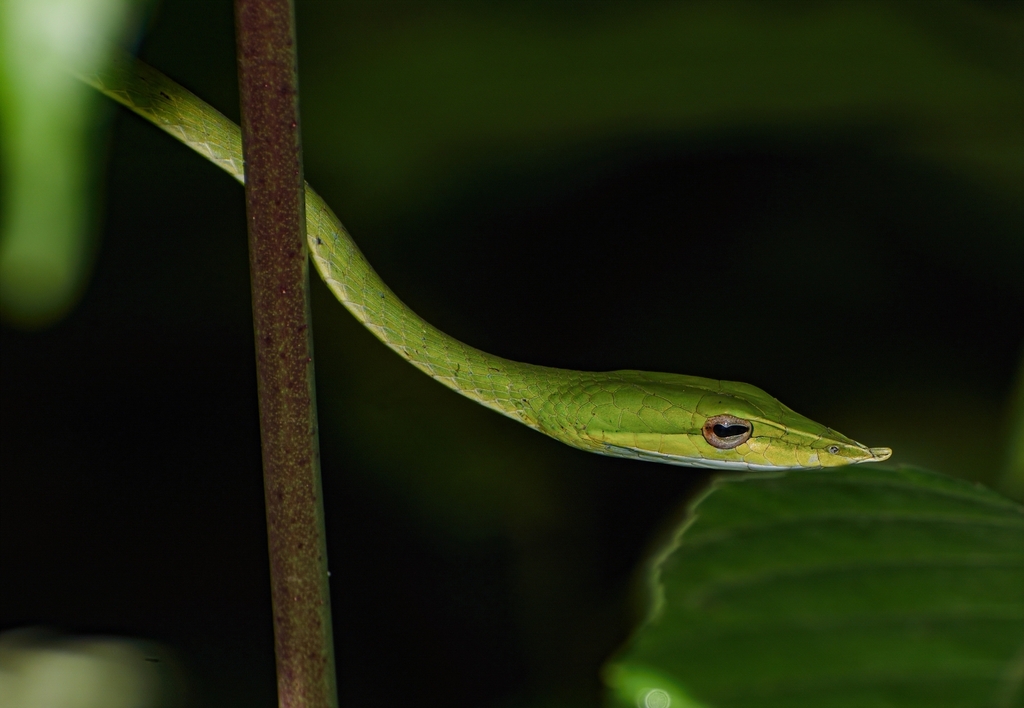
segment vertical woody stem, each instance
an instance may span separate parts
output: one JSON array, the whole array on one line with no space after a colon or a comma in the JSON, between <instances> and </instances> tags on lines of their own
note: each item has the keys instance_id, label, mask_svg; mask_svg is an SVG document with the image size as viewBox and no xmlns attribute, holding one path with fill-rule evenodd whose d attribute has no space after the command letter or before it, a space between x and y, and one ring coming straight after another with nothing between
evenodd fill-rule
<instances>
[{"instance_id":1,"label":"vertical woody stem","mask_svg":"<svg viewBox=\"0 0 1024 708\"><path fill-rule=\"evenodd\" d=\"M314 388L308 278L304 191L299 124L294 19L291 0L235 0L236 26L254 321L279 701L281 708L333 708L337 703Z\"/></svg>"}]
</instances>

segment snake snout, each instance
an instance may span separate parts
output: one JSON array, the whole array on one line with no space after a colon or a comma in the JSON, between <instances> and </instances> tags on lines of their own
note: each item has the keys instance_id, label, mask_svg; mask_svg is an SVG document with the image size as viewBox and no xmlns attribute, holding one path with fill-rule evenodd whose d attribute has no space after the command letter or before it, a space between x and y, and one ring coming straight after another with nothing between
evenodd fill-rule
<instances>
[{"instance_id":1,"label":"snake snout","mask_svg":"<svg viewBox=\"0 0 1024 708\"><path fill-rule=\"evenodd\" d=\"M874 459L873 461L883 461L889 459L892 454L891 448L885 447L873 447L868 449Z\"/></svg>"}]
</instances>

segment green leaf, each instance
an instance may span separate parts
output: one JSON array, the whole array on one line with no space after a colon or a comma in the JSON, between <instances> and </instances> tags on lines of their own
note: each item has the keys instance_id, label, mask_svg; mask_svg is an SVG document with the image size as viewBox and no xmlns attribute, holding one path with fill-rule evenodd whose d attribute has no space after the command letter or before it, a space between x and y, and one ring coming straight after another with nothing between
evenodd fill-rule
<instances>
[{"instance_id":1,"label":"green leaf","mask_svg":"<svg viewBox=\"0 0 1024 708\"><path fill-rule=\"evenodd\" d=\"M986 489L917 469L854 468L836 472L801 472L718 481L692 511L667 548L653 562L650 577L653 595L649 619L606 671L605 680L613 690L612 705L736 707L926 706L930 708L1023 705L1024 659L1024 508Z\"/></svg>"},{"instance_id":2,"label":"green leaf","mask_svg":"<svg viewBox=\"0 0 1024 708\"><path fill-rule=\"evenodd\" d=\"M0 5L0 131L2 180L0 184L0 316L9 323L29 329L49 325L64 316L75 304L85 286L92 259L91 227L98 126L109 107L69 72L70 67L86 73L102 65L110 43L133 24L133 10L149 0L4 0Z\"/></svg>"}]
</instances>

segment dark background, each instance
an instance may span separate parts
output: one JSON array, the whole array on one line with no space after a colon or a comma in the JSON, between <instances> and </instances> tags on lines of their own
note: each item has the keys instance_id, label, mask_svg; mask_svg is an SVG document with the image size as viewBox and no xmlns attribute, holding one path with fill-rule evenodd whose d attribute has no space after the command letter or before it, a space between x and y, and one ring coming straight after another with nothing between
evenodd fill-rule
<instances>
[{"instance_id":1,"label":"dark background","mask_svg":"<svg viewBox=\"0 0 1024 708\"><path fill-rule=\"evenodd\" d=\"M743 380L763 387L797 410L870 445L891 445L896 463L917 464L1000 488L1011 391L1024 337L1022 16L1011 3L857 4L354 3L297 1L306 175L339 214L387 283L424 317L460 339L509 358L580 369L641 368ZM0 379L0 629L39 625L70 634L115 634L157 640L178 658L196 706L272 706L274 677L242 192L237 184L151 126L119 109L112 124L95 272L78 309L45 332L2 329ZM629 634L632 568L702 478L684 469L586 455L548 440L439 387L381 346L344 311L314 276L313 295L324 479L341 697L349 705L423 701L455 705L596 705L599 665ZM232 117L238 117L230 3L168 0L155 11L140 54Z\"/></svg>"}]
</instances>

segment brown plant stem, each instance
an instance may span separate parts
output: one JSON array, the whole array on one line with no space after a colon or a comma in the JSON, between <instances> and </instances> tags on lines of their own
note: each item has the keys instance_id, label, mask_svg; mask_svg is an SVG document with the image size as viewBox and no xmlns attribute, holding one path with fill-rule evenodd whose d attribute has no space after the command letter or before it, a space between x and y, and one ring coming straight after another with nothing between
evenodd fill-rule
<instances>
[{"instance_id":1,"label":"brown plant stem","mask_svg":"<svg viewBox=\"0 0 1024 708\"><path fill-rule=\"evenodd\" d=\"M235 0L236 26L254 321L279 702L282 708L327 708L337 706L335 674L314 389L303 176L299 124L294 19L291 0Z\"/></svg>"}]
</instances>

